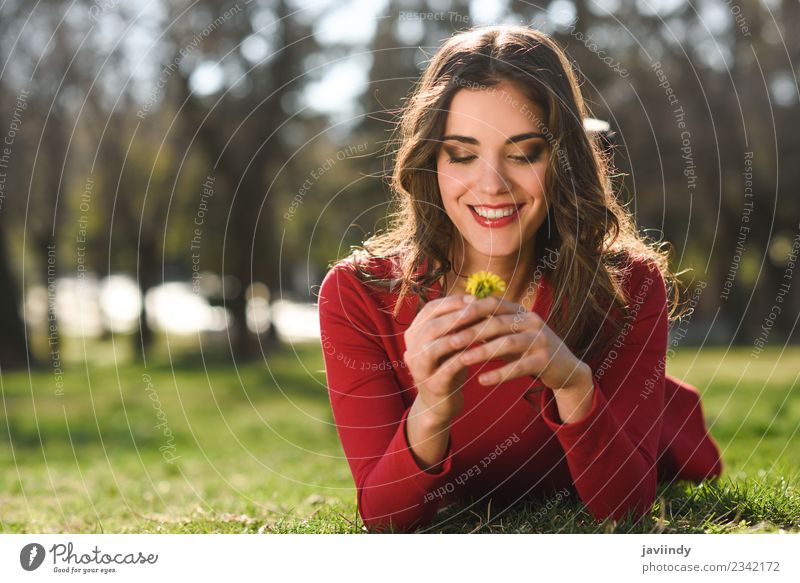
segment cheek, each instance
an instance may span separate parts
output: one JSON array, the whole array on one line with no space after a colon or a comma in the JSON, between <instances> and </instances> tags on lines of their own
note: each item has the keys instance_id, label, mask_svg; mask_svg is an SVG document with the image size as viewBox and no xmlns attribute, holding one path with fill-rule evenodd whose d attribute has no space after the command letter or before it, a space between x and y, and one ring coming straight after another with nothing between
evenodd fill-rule
<instances>
[{"instance_id":1,"label":"cheek","mask_svg":"<svg viewBox=\"0 0 800 583\"><path fill-rule=\"evenodd\" d=\"M525 190L537 196L537 199L544 192L545 178L547 167L547 163L539 163L531 171L526 173L523 180L524 180Z\"/></svg>"},{"instance_id":2,"label":"cheek","mask_svg":"<svg viewBox=\"0 0 800 583\"><path fill-rule=\"evenodd\" d=\"M467 190L466 176L461 172L446 165L439 164L437 168L437 177L440 190L442 197L445 201L450 200Z\"/></svg>"},{"instance_id":3,"label":"cheek","mask_svg":"<svg viewBox=\"0 0 800 583\"><path fill-rule=\"evenodd\" d=\"M528 174L519 181L518 184L521 190L529 200L536 212L535 214L540 214L547 211L542 210L546 205L545 178L545 168Z\"/></svg>"}]
</instances>

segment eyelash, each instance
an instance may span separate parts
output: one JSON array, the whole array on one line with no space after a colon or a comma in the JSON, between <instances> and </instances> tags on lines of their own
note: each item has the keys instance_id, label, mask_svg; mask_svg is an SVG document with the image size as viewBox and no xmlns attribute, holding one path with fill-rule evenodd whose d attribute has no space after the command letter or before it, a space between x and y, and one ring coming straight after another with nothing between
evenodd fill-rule
<instances>
[{"instance_id":1,"label":"eyelash","mask_svg":"<svg viewBox=\"0 0 800 583\"><path fill-rule=\"evenodd\" d=\"M515 161L520 163L529 164L536 162L540 157L542 153L540 149L527 156L511 156L510 158ZM475 159L477 156L474 155L462 157L453 157L448 155L449 157L448 162L452 164L465 164Z\"/></svg>"}]
</instances>

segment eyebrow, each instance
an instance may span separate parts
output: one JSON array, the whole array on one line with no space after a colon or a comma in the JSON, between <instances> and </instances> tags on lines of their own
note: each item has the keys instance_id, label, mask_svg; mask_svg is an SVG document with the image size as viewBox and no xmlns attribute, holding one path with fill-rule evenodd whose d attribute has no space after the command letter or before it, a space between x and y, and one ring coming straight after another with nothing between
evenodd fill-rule
<instances>
[{"instance_id":1,"label":"eyebrow","mask_svg":"<svg viewBox=\"0 0 800 583\"><path fill-rule=\"evenodd\" d=\"M545 138L545 134L534 132L526 132L528 133L519 134L511 137L506 140L505 144L513 144L533 138ZM452 140L464 143L478 145L479 141L473 137L457 135L446 135L439 140L443 141Z\"/></svg>"}]
</instances>

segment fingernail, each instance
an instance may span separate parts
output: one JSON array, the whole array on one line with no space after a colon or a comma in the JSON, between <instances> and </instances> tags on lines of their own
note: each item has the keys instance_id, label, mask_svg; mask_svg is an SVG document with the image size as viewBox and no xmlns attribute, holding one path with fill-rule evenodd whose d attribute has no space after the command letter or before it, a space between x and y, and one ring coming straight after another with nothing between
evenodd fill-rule
<instances>
[{"instance_id":1,"label":"fingernail","mask_svg":"<svg viewBox=\"0 0 800 583\"><path fill-rule=\"evenodd\" d=\"M476 300L475 296L468 294L463 296L463 300L465 304L469 304Z\"/></svg>"},{"instance_id":2,"label":"fingernail","mask_svg":"<svg viewBox=\"0 0 800 583\"><path fill-rule=\"evenodd\" d=\"M489 384L491 383L492 375L489 374L479 375L479 382L482 384Z\"/></svg>"}]
</instances>

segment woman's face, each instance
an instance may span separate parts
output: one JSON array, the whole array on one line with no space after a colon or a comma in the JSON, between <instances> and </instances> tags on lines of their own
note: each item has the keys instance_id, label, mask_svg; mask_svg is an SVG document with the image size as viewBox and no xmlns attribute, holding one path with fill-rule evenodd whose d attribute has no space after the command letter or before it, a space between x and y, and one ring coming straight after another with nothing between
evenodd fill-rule
<instances>
[{"instance_id":1,"label":"woman's face","mask_svg":"<svg viewBox=\"0 0 800 583\"><path fill-rule=\"evenodd\" d=\"M437 159L438 182L445 210L462 237L467 261L473 260L482 262L490 258L519 257L521 247L531 248L533 238L547 215L544 188L544 181L550 150L543 134L546 130L542 109L508 82L483 89L464 88L453 97Z\"/></svg>"}]
</instances>

